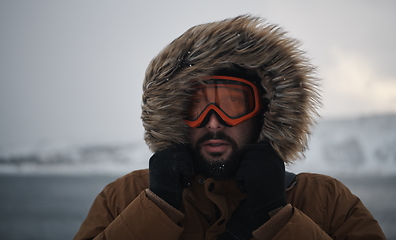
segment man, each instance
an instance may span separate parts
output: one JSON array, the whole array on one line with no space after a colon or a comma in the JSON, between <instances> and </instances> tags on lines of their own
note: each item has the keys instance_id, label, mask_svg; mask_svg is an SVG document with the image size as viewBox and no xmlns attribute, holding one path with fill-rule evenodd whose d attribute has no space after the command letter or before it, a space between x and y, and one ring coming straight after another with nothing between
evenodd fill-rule
<instances>
[{"instance_id":1,"label":"man","mask_svg":"<svg viewBox=\"0 0 396 240\"><path fill-rule=\"evenodd\" d=\"M248 16L240 16L232 19L195 26L168 45L150 64L147 70L143 89L142 118L145 129L145 140L154 153L149 162L149 170L134 171L110 184L97 196L75 239L241 239L385 239L379 225L359 199L337 180L326 176L306 173L296 175L285 172L284 163L289 163L302 156L317 107L320 103L317 87L317 81L313 76L313 70L297 47L297 41L288 38L280 28L265 23L259 18Z\"/></svg>"}]
</instances>

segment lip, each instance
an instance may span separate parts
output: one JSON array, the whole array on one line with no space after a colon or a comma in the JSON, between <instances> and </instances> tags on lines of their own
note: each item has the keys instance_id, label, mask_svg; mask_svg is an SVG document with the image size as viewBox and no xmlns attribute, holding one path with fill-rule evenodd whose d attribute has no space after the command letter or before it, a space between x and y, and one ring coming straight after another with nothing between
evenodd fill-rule
<instances>
[{"instance_id":1,"label":"lip","mask_svg":"<svg viewBox=\"0 0 396 240\"><path fill-rule=\"evenodd\" d=\"M215 153L214 152L218 153L225 152L229 146L229 144L227 141L223 140L216 139L212 139L212 140L205 141L202 145L202 147L206 150L204 151L211 152Z\"/></svg>"}]
</instances>

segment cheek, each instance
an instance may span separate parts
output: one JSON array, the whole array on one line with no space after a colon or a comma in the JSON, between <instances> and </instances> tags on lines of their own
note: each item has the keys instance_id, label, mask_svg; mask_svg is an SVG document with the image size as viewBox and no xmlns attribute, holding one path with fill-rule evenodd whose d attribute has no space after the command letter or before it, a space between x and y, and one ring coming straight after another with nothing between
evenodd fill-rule
<instances>
[{"instance_id":1,"label":"cheek","mask_svg":"<svg viewBox=\"0 0 396 240\"><path fill-rule=\"evenodd\" d=\"M240 128L236 129L238 131L234 134L237 136L236 140L239 146L240 147L244 145L253 143L257 140L259 133L259 131L256 126L257 126L255 122L253 121L249 121L248 119L248 121L241 123L241 124Z\"/></svg>"},{"instance_id":2,"label":"cheek","mask_svg":"<svg viewBox=\"0 0 396 240\"><path fill-rule=\"evenodd\" d=\"M237 143L240 149L243 149L245 145L250 143L251 141L250 132L248 132L242 131L241 133L240 131L236 140Z\"/></svg>"},{"instance_id":3,"label":"cheek","mask_svg":"<svg viewBox=\"0 0 396 240\"><path fill-rule=\"evenodd\" d=\"M196 143L200 137L199 132L200 132L199 130L201 129L194 128L190 128L189 134L190 138L190 144L193 149L195 147Z\"/></svg>"}]
</instances>

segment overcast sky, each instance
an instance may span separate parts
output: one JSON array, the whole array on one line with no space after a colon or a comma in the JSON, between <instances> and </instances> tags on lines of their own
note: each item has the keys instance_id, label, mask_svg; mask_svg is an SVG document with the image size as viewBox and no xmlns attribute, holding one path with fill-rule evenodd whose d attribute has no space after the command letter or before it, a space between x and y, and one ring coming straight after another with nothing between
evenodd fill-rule
<instances>
[{"instance_id":1,"label":"overcast sky","mask_svg":"<svg viewBox=\"0 0 396 240\"><path fill-rule=\"evenodd\" d=\"M396 113L396 71L395 66L396 44L396 1L386 1L278 1L230 0L178 1L174 0L140 1L83 1L79 0L57 1L30 1L0 0L0 151L12 146L59 143L103 143L143 141L143 128L140 120L142 85L145 70L150 60L167 44L193 25L249 13L261 16L283 27L291 36L300 40L307 55L318 68L318 77L322 79L324 108L319 111L324 119L331 118L364 116L385 113Z\"/></svg>"}]
</instances>

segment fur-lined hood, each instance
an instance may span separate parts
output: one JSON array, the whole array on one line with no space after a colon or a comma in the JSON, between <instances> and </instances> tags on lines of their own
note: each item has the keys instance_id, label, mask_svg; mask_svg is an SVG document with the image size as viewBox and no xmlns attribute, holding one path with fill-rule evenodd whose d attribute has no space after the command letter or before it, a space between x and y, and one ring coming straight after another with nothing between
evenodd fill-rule
<instances>
[{"instance_id":1,"label":"fur-lined hood","mask_svg":"<svg viewBox=\"0 0 396 240\"><path fill-rule=\"evenodd\" d=\"M143 86L142 117L146 142L153 152L164 149L174 144L188 143L188 126L181 120L187 116L187 109L193 89L191 80L210 75L220 69L229 68L236 65L248 70L261 78L261 83L266 92L263 96L268 104L268 110L263 115L263 124L259 140L268 140L285 162L290 162L302 156L307 144L311 126L314 122L317 107L320 103L320 97L317 90L318 81L313 75L313 68L298 48L300 44L294 39L288 38L283 30L277 26L268 24L261 18L244 15L235 18L195 26L191 28L164 48L151 62L147 69Z\"/></svg>"}]
</instances>

